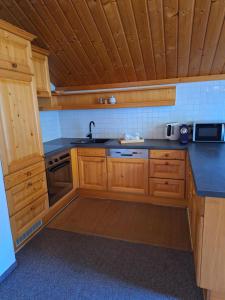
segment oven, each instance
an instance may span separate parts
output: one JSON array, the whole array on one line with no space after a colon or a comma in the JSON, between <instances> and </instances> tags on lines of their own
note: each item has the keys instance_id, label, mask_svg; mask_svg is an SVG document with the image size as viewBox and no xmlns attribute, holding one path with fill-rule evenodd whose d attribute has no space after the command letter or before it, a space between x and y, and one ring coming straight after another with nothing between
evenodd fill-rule
<instances>
[{"instance_id":1,"label":"oven","mask_svg":"<svg viewBox=\"0 0 225 300\"><path fill-rule=\"evenodd\" d=\"M48 187L49 202L49 206L52 206L64 196L72 190L73 186L73 181L71 161L70 151L68 149L67 151L59 152L53 155L48 156L45 160L46 168L47 183Z\"/></svg>"},{"instance_id":2,"label":"oven","mask_svg":"<svg viewBox=\"0 0 225 300\"><path fill-rule=\"evenodd\" d=\"M224 123L194 123L193 126L193 141L196 142L224 142Z\"/></svg>"}]
</instances>

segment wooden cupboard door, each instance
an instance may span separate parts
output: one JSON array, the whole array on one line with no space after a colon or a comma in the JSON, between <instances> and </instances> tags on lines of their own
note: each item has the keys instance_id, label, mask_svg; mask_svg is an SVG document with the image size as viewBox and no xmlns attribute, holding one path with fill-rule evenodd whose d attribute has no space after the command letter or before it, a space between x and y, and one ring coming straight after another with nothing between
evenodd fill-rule
<instances>
[{"instance_id":1,"label":"wooden cupboard door","mask_svg":"<svg viewBox=\"0 0 225 300\"><path fill-rule=\"evenodd\" d=\"M148 195L148 160L144 159L114 158L107 158L108 176L108 187L109 191L130 193L143 194Z\"/></svg>"},{"instance_id":2,"label":"wooden cupboard door","mask_svg":"<svg viewBox=\"0 0 225 300\"><path fill-rule=\"evenodd\" d=\"M149 150L149 156L150 158L159 159L166 159L181 160L185 160L185 158L186 152L183 150Z\"/></svg>"},{"instance_id":3,"label":"wooden cupboard door","mask_svg":"<svg viewBox=\"0 0 225 300\"><path fill-rule=\"evenodd\" d=\"M1 155L3 158L3 169L4 175L12 173L36 162L41 160L43 156L42 140L40 134L39 114L36 94L33 82L27 82L15 80L7 80L0 80L0 105L1 109L0 111Z\"/></svg>"},{"instance_id":4,"label":"wooden cupboard door","mask_svg":"<svg viewBox=\"0 0 225 300\"><path fill-rule=\"evenodd\" d=\"M101 190L106 190L107 188L107 175L106 162L106 158L96 157L87 157L81 156L78 158L79 164L79 174L80 188L88 189Z\"/></svg>"},{"instance_id":5,"label":"wooden cupboard door","mask_svg":"<svg viewBox=\"0 0 225 300\"><path fill-rule=\"evenodd\" d=\"M46 193L47 193L47 189L46 176L45 172L42 172L26 181L19 184L7 191L7 198L10 215L11 216L13 215L28 205L32 203L41 196Z\"/></svg>"},{"instance_id":6,"label":"wooden cupboard door","mask_svg":"<svg viewBox=\"0 0 225 300\"><path fill-rule=\"evenodd\" d=\"M21 73L32 74L33 72L32 62L31 57L31 48L30 41L26 40L23 38L7 31L0 29L0 68L12 71L20 72Z\"/></svg>"},{"instance_id":7,"label":"wooden cupboard door","mask_svg":"<svg viewBox=\"0 0 225 300\"><path fill-rule=\"evenodd\" d=\"M38 97L51 98L50 79L49 75L48 58L46 55L41 54L34 51L32 51L32 58L34 70L35 80L36 84L37 94Z\"/></svg>"},{"instance_id":8,"label":"wooden cupboard door","mask_svg":"<svg viewBox=\"0 0 225 300\"><path fill-rule=\"evenodd\" d=\"M185 185L183 180L166 179L154 178L150 178L149 182L150 196L152 197L165 198L180 199L184 199Z\"/></svg>"},{"instance_id":9,"label":"wooden cupboard door","mask_svg":"<svg viewBox=\"0 0 225 300\"><path fill-rule=\"evenodd\" d=\"M180 179L184 179L185 177L185 163L184 161L174 160L166 160L154 159L150 159L150 166L149 164L150 170L150 177L163 178Z\"/></svg>"},{"instance_id":10,"label":"wooden cupboard door","mask_svg":"<svg viewBox=\"0 0 225 300\"><path fill-rule=\"evenodd\" d=\"M45 194L31 204L27 206L12 217L11 218L11 222L12 230L14 241L17 239L25 232L36 222L44 216L48 208L48 196L49 195Z\"/></svg>"}]
</instances>

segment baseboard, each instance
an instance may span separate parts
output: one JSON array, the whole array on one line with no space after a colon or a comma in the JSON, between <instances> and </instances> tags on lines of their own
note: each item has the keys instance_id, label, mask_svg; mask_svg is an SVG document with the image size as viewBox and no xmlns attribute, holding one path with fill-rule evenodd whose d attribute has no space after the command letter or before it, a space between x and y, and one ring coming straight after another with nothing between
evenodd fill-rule
<instances>
[{"instance_id":1,"label":"baseboard","mask_svg":"<svg viewBox=\"0 0 225 300\"><path fill-rule=\"evenodd\" d=\"M182 208L186 208L187 206L187 201L184 200L156 198L150 197L147 195L123 193L121 192L115 192L99 190L79 189L79 193L81 197L87 197L94 198L107 199L123 201L141 203L145 203L154 205L165 206L177 207Z\"/></svg>"},{"instance_id":2,"label":"baseboard","mask_svg":"<svg viewBox=\"0 0 225 300\"><path fill-rule=\"evenodd\" d=\"M14 271L17 266L17 262L16 261L1 275L0 276L0 283L6 279L11 273L12 272Z\"/></svg>"}]
</instances>

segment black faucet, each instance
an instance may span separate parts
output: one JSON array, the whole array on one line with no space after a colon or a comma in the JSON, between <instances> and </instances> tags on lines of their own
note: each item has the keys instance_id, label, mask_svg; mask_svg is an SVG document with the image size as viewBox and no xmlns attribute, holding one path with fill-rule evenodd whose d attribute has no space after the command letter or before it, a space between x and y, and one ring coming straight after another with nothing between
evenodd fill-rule
<instances>
[{"instance_id":1,"label":"black faucet","mask_svg":"<svg viewBox=\"0 0 225 300\"><path fill-rule=\"evenodd\" d=\"M88 138L91 139L92 139L92 124L95 128L95 122L93 121L92 120L89 124L89 133L87 135Z\"/></svg>"}]
</instances>

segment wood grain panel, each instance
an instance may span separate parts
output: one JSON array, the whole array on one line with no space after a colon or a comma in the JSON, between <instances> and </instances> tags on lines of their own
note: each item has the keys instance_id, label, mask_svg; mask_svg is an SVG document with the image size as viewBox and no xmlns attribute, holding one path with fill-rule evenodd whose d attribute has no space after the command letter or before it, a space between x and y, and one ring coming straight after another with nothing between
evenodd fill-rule
<instances>
[{"instance_id":1,"label":"wood grain panel","mask_svg":"<svg viewBox=\"0 0 225 300\"><path fill-rule=\"evenodd\" d=\"M151 28L153 45L154 53L156 68L157 79L160 78L166 78L166 67L165 46L164 28L163 11L163 1L161 0L148 0L148 5L150 22Z\"/></svg>"},{"instance_id":2,"label":"wood grain panel","mask_svg":"<svg viewBox=\"0 0 225 300\"><path fill-rule=\"evenodd\" d=\"M185 160L186 152L187 151L179 150L149 150L149 156L150 158L159 159L166 159L181 160Z\"/></svg>"},{"instance_id":3,"label":"wood grain panel","mask_svg":"<svg viewBox=\"0 0 225 300\"><path fill-rule=\"evenodd\" d=\"M148 195L148 160L144 159L108 158L107 159L108 181L108 191L123 192L130 193Z\"/></svg>"},{"instance_id":4,"label":"wood grain panel","mask_svg":"<svg viewBox=\"0 0 225 300\"><path fill-rule=\"evenodd\" d=\"M225 1L223 0L218 0L216 1L212 1L211 4L210 14L209 16L206 35L205 39L203 52L200 70L200 74L204 75L210 73L210 72L214 57L217 47L220 36L221 30L223 25L225 14Z\"/></svg>"},{"instance_id":5,"label":"wood grain panel","mask_svg":"<svg viewBox=\"0 0 225 300\"><path fill-rule=\"evenodd\" d=\"M58 87L77 89L84 89L93 86L104 87L103 85L117 84L117 86L126 83L133 85L161 84L175 82L181 82L205 80L210 80L209 76L225 74L224 47L225 47L224 26L225 5L224 0L139 0L89 0L85 1L81 0L33 0L15 1L0 0L0 18L20 27L38 36L35 44L50 50L49 62L51 81ZM195 78L203 75L207 77Z\"/></svg>"},{"instance_id":6,"label":"wood grain panel","mask_svg":"<svg viewBox=\"0 0 225 300\"><path fill-rule=\"evenodd\" d=\"M149 181L149 189L150 197L158 198L173 199L184 199L184 195L185 185L183 180L167 179L154 178L150 178Z\"/></svg>"},{"instance_id":7,"label":"wood grain panel","mask_svg":"<svg viewBox=\"0 0 225 300\"><path fill-rule=\"evenodd\" d=\"M164 178L179 179L184 179L185 177L185 163L184 161L176 160L164 160L154 159L150 159L149 169L150 173L150 177Z\"/></svg>"},{"instance_id":8,"label":"wood grain panel","mask_svg":"<svg viewBox=\"0 0 225 300\"><path fill-rule=\"evenodd\" d=\"M194 6L195 0L180 0L179 3L179 24L178 45L178 76L188 76L189 60L191 46L191 42L192 30L194 11Z\"/></svg>"}]
</instances>

